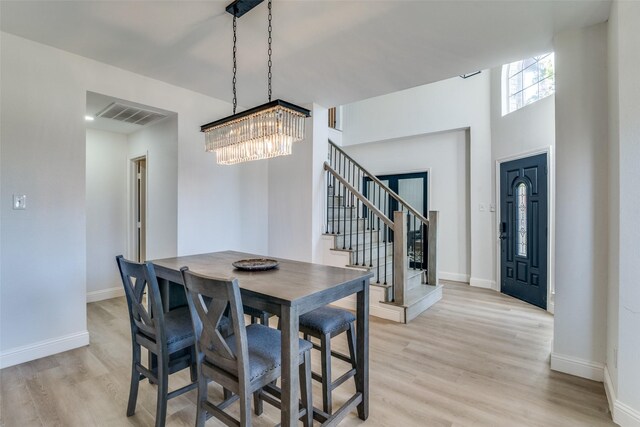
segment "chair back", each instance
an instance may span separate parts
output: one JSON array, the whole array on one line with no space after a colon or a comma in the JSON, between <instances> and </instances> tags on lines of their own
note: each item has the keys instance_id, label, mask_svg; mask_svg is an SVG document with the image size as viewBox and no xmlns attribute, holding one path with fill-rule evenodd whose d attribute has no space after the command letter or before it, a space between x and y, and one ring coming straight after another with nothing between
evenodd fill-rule
<instances>
[{"instance_id":1,"label":"chair back","mask_svg":"<svg viewBox=\"0 0 640 427\"><path fill-rule=\"evenodd\" d=\"M237 372L238 380L242 385L248 371L248 350L243 307L237 279L218 279L200 275L190 271L184 266L181 270L186 291L187 299L193 322L199 362L204 360L211 364L228 372ZM222 318L227 312L233 333L235 342L235 349L231 348L221 333L219 326Z\"/></svg>"},{"instance_id":2,"label":"chair back","mask_svg":"<svg viewBox=\"0 0 640 427\"><path fill-rule=\"evenodd\" d=\"M153 339L158 343L166 343L164 327L164 315L160 293L154 268L151 263L138 263L124 259L122 255L116 257L125 293L130 319L132 337L135 342L136 336L140 332ZM149 293L148 308L145 307L143 299L145 288Z\"/></svg>"}]
</instances>

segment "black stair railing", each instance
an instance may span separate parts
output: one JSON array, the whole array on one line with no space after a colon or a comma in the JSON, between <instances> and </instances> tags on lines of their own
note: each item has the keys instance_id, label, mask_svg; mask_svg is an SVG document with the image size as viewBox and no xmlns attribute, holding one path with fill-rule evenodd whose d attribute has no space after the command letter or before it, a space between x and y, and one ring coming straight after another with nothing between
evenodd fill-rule
<instances>
[{"instance_id":1,"label":"black stair railing","mask_svg":"<svg viewBox=\"0 0 640 427\"><path fill-rule=\"evenodd\" d=\"M429 221L396 193L344 152L340 147L329 141L328 159L325 164L327 187L327 220L326 233L338 236L341 247L352 251L352 265L366 267L374 271L377 283L391 285L395 295L396 277L405 277L394 274L396 267L403 269L427 270L428 246L427 241ZM403 229L406 255L406 266L396 266L397 255L394 234L399 229ZM394 212L403 212L407 223L402 227L394 223Z\"/></svg>"}]
</instances>

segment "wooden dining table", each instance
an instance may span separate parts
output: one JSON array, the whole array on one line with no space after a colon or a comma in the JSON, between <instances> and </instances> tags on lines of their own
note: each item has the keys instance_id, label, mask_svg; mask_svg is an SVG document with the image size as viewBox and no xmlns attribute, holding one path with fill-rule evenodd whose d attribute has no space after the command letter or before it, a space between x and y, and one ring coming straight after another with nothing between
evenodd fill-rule
<instances>
[{"instance_id":1,"label":"wooden dining table","mask_svg":"<svg viewBox=\"0 0 640 427\"><path fill-rule=\"evenodd\" d=\"M299 316L306 313L356 293L356 352L357 366L355 378L356 384L356 393L331 415L314 408L314 418L327 426L334 426L356 407L359 419L366 420L369 412L369 281L373 274L367 271L335 267L270 257L280 262L277 268L265 271L242 271L234 268L232 263L239 260L266 257L258 255L232 251L219 252L152 260L161 290L165 311L186 304L180 271L181 267L186 266L192 271L206 276L227 279L237 277L241 292L243 304L278 315L280 319L282 336L281 347L281 425L285 427L298 425L299 394L298 364L299 342Z\"/></svg>"}]
</instances>

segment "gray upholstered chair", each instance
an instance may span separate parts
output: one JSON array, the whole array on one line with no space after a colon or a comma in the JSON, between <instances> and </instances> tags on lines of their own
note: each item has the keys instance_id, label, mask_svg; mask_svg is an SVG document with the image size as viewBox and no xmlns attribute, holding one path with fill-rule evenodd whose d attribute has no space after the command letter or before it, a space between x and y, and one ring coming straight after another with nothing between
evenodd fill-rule
<instances>
[{"instance_id":1,"label":"gray upholstered chair","mask_svg":"<svg viewBox=\"0 0 640 427\"><path fill-rule=\"evenodd\" d=\"M197 372L195 357L195 343L192 323L188 307L183 307L164 313L158 285L152 263L137 263L126 260L121 255L116 258L125 292L130 320L132 343L132 356L131 379L127 415L131 416L135 413L139 383L144 378L157 385L156 427L165 426L167 400L195 388ZM168 392L168 375L186 368L191 368L191 377L192 383L172 392ZM141 347L145 347L151 354L152 366L146 367L141 364ZM145 288L148 293L148 307L143 304Z\"/></svg>"},{"instance_id":2,"label":"gray upholstered chair","mask_svg":"<svg viewBox=\"0 0 640 427\"><path fill-rule=\"evenodd\" d=\"M203 426L209 414L229 426L251 426L251 397L254 396L255 414L261 415L263 401L279 406L277 392L272 395L266 393L275 388L273 383L280 377L281 367L281 331L259 324L245 325L242 302L237 279L228 280L206 277L191 272L184 266L181 270L187 293L187 299L195 330L198 376L198 389L196 426ZM300 385L302 404L298 415L305 426L312 426L313 418L310 357L311 343L301 339L299 345ZM219 384L225 389L224 400L216 405L209 400L207 385L211 380ZM219 332L218 325L228 309L233 334L226 337ZM240 418L239 422L223 410L237 400L240 400Z\"/></svg>"},{"instance_id":3,"label":"gray upholstered chair","mask_svg":"<svg viewBox=\"0 0 640 427\"><path fill-rule=\"evenodd\" d=\"M299 320L299 328L306 340L310 336L320 339L320 344L313 344L314 348L321 352L321 375L312 372L313 379L322 382L323 411L328 414L332 414L332 391L351 377L355 377L356 371L355 339L354 323L356 319L352 313L346 310L325 306L302 315ZM332 356L351 364L351 369L332 382L331 361ZM331 350L331 338L343 333L347 333L349 356Z\"/></svg>"}]
</instances>

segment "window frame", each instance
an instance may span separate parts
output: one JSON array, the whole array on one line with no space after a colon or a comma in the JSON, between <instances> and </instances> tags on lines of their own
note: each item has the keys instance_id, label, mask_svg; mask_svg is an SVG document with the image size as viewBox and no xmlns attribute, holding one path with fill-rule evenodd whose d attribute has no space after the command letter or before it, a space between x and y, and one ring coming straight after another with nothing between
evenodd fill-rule
<instances>
[{"instance_id":1,"label":"window frame","mask_svg":"<svg viewBox=\"0 0 640 427\"><path fill-rule=\"evenodd\" d=\"M502 116L512 113L547 97L555 94L555 52L552 51L539 55L505 64L502 67L501 85L502 101ZM517 75L524 76L524 72L534 66L539 67L540 62L551 55L552 66L552 74L541 79L539 75L535 82L524 87L524 82L521 83L517 91L511 92L510 84L513 78L517 78ZM538 90L538 94L534 100L526 104L524 104L512 110L510 108L512 96L520 94L535 86ZM540 97L540 84L548 79L552 79L553 84L552 89L548 94ZM517 63L519 70L515 72L510 72ZM524 68L524 63L531 60L532 62Z\"/></svg>"}]
</instances>

